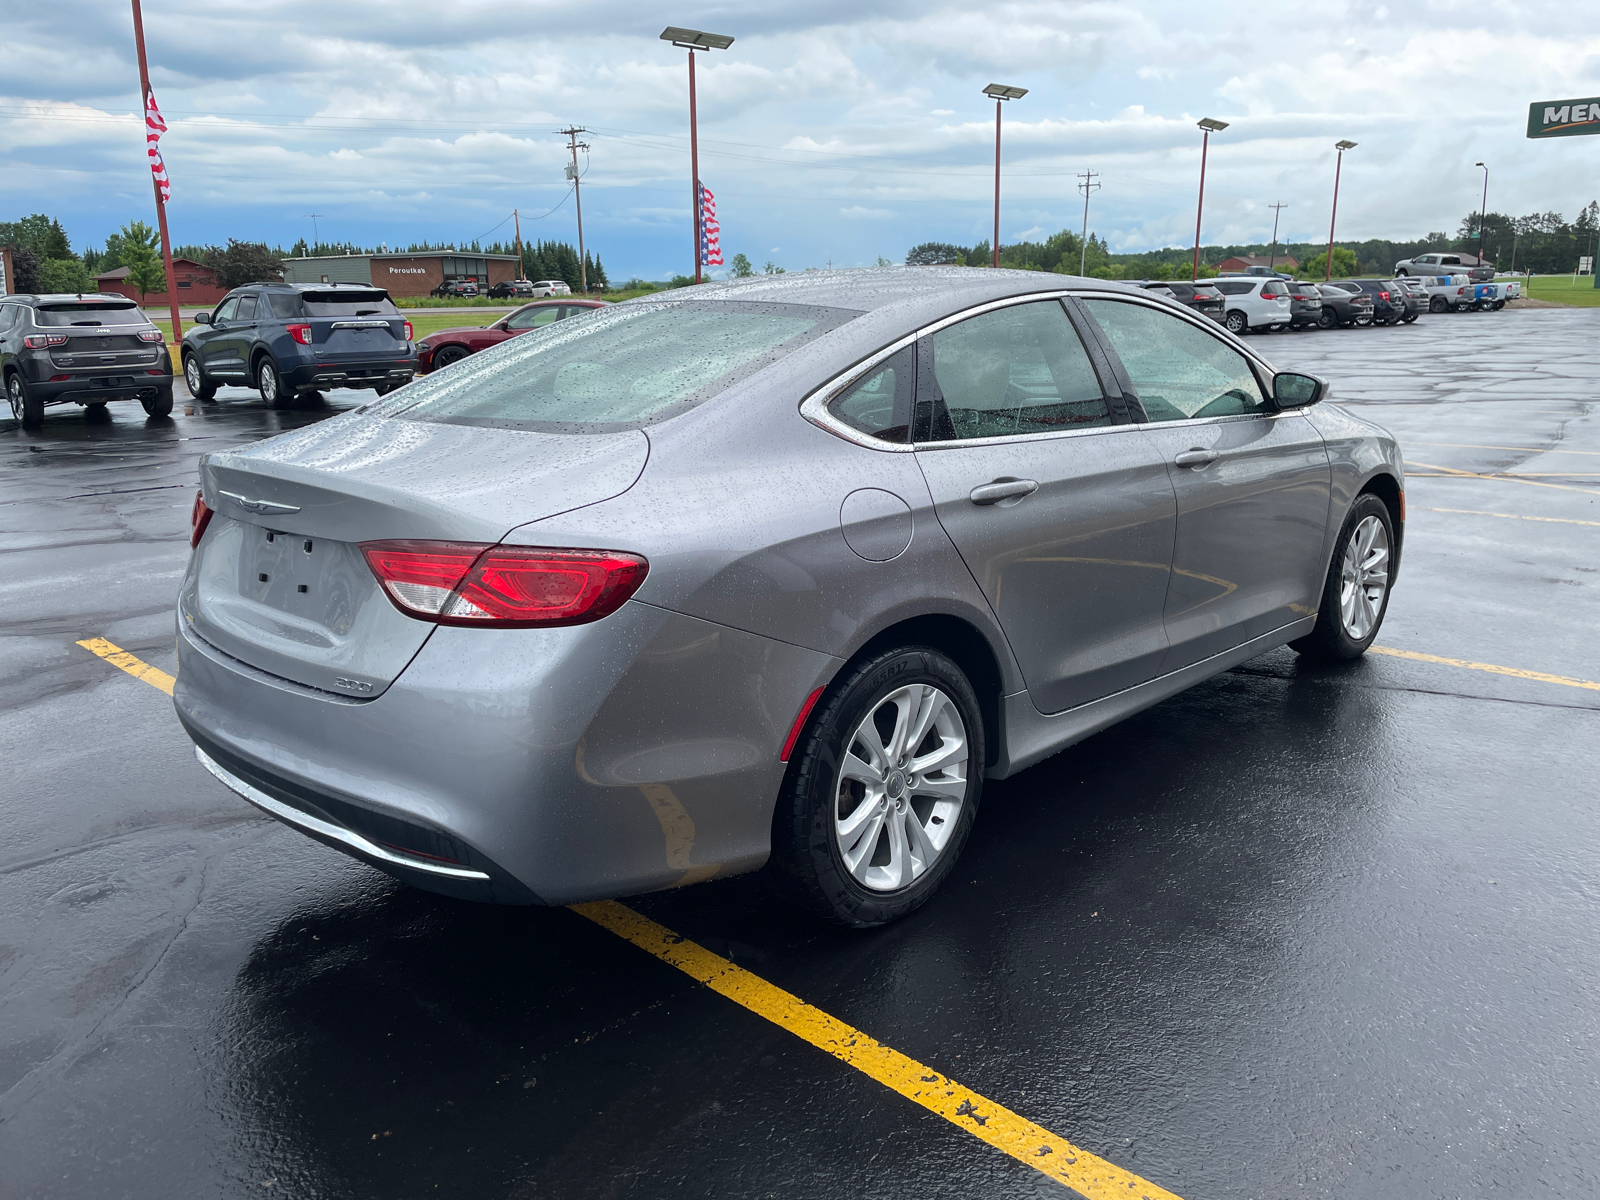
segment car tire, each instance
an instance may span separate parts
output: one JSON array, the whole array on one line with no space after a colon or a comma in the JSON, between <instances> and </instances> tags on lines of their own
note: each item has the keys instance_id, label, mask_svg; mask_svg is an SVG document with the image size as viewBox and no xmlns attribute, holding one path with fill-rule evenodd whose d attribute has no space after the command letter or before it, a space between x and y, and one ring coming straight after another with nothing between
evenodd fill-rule
<instances>
[{"instance_id":1,"label":"car tire","mask_svg":"<svg viewBox=\"0 0 1600 1200\"><path fill-rule=\"evenodd\" d=\"M1336 328L1340 323L1336 313L1325 309L1320 313L1317 323L1320 329L1327 330Z\"/></svg>"},{"instance_id":2,"label":"car tire","mask_svg":"<svg viewBox=\"0 0 1600 1200\"><path fill-rule=\"evenodd\" d=\"M194 400L205 402L213 400L218 386L206 376L197 354L191 353L183 357L183 369L186 385Z\"/></svg>"},{"instance_id":3,"label":"car tire","mask_svg":"<svg viewBox=\"0 0 1600 1200\"><path fill-rule=\"evenodd\" d=\"M1505 305L1506 301L1502 300L1496 300L1491 305L1491 311L1500 311Z\"/></svg>"},{"instance_id":4,"label":"car tire","mask_svg":"<svg viewBox=\"0 0 1600 1200\"><path fill-rule=\"evenodd\" d=\"M1418 319L1419 313L1411 313L1402 318L1403 323L1409 324L1414 322Z\"/></svg>"},{"instance_id":5,"label":"car tire","mask_svg":"<svg viewBox=\"0 0 1600 1200\"><path fill-rule=\"evenodd\" d=\"M280 372L271 356L265 356L258 361L255 371L257 388L264 403L273 408L285 408L292 405L294 396L284 388Z\"/></svg>"},{"instance_id":6,"label":"car tire","mask_svg":"<svg viewBox=\"0 0 1600 1200\"><path fill-rule=\"evenodd\" d=\"M1442 297L1435 296L1430 299L1429 304L1429 313L1443 313L1448 309L1449 305Z\"/></svg>"},{"instance_id":7,"label":"car tire","mask_svg":"<svg viewBox=\"0 0 1600 1200\"><path fill-rule=\"evenodd\" d=\"M173 407L173 387L169 384L158 389L154 397L141 399L141 405L148 416L169 416Z\"/></svg>"},{"instance_id":8,"label":"car tire","mask_svg":"<svg viewBox=\"0 0 1600 1200\"><path fill-rule=\"evenodd\" d=\"M787 897L825 919L852 928L868 928L899 919L926 903L954 867L975 820L983 781L985 754L984 730L977 697L965 674L949 657L929 646L909 646L882 652L847 670L830 685L804 727L793 752L775 810L770 875ZM929 721L919 745L886 760L905 721L919 718ZM919 748L925 761L946 748L962 756L915 773L905 770Z\"/></svg>"},{"instance_id":9,"label":"car tire","mask_svg":"<svg viewBox=\"0 0 1600 1200\"><path fill-rule=\"evenodd\" d=\"M1227 313L1224 322L1224 326L1229 332L1239 336L1243 336L1248 333L1249 329L1248 319L1245 313L1235 310Z\"/></svg>"},{"instance_id":10,"label":"car tire","mask_svg":"<svg viewBox=\"0 0 1600 1200\"><path fill-rule=\"evenodd\" d=\"M36 429L43 424L44 404L41 398L34 395L19 372L13 372L7 380L7 393L12 415L24 429Z\"/></svg>"},{"instance_id":11,"label":"car tire","mask_svg":"<svg viewBox=\"0 0 1600 1200\"><path fill-rule=\"evenodd\" d=\"M441 370L462 360L469 356L471 352L467 348L457 345L448 345L435 352L433 359L433 371Z\"/></svg>"},{"instance_id":12,"label":"car tire","mask_svg":"<svg viewBox=\"0 0 1600 1200\"><path fill-rule=\"evenodd\" d=\"M1364 654L1375 638L1386 613L1393 573L1395 540L1393 522L1387 505L1377 496L1367 492L1356 499L1342 525L1325 583L1314 629L1289 645L1306 658L1330 662L1354 660Z\"/></svg>"},{"instance_id":13,"label":"car tire","mask_svg":"<svg viewBox=\"0 0 1600 1200\"><path fill-rule=\"evenodd\" d=\"M1369 316L1357 317L1353 323L1356 327L1367 327L1375 324L1375 318Z\"/></svg>"}]
</instances>

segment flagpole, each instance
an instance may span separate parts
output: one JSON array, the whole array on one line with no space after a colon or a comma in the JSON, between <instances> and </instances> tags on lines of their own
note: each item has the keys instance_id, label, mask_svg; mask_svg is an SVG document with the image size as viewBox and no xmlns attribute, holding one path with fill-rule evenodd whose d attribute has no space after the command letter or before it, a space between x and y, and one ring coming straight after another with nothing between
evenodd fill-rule
<instances>
[{"instance_id":1,"label":"flagpole","mask_svg":"<svg viewBox=\"0 0 1600 1200\"><path fill-rule=\"evenodd\" d=\"M182 335L181 322L176 294L176 283L164 203L159 182L152 172L152 184L154 191L174 343L180 342ZM131 0L135 36L141 84L141 119L147 121L151 89L150 85L141 13L140 0Z\"/></svg>"}]
</instances>

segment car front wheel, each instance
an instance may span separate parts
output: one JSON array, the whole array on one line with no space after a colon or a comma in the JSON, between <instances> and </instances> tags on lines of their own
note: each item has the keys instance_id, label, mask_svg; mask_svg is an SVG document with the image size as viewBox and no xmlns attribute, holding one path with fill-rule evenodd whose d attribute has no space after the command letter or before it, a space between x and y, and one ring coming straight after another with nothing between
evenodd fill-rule
<instances>
[{"instance_id":1,"label":"car front wheel","mask_svg":"<svg viewBox=\"0 0 1600 1200\"><path fill-rule=\"evenodd\" d=\"M1347 661L1361 656L1375 639L1387 609L1393 560L1394 528L1387 504L1369 492L1359 497L1344 522L1325 584L1313 632L1290 643L1295 650L1306 657L1328 661Z\"/></svg>"},{"instance_id":2,"label":"car front wheel","mask_svg":"<svg viewBox=\"0 0 1600 1200\"><path fill-rule=\"evenodd\" d=\"M772 871L786 892L817 914L848 927L865 928L896 920L927 902L953 868L976 817L985 761L984 732L975 692L959 666L931 647L908 647L884 652L851 669L831 685L807 723L792 756L774 818Z\"/></svg>"},{"instance_id":3,"label":"car front wheel","mask_svg":"<svg viewBox=\"0 0 1600 1200\"><path fill-rule=\"evenodd\" d=\"M442 348L434 354L434 370L441 370L468 357L470 352L464 347L456 345L451 345Z\"/></svg>"},{"instance_id":4,"label":"car front wheel","mask_svg":"<svg viewBox=\"0 0 1600 1200\"><path fill-rule=\"evenodd\" d=\"M200 364L198 355L191 353L184 357L183 366L185 382L188 390L193 398L199 401L210 401L215 397L216 385L207 379Z\"/></svg>"}]
</instances>

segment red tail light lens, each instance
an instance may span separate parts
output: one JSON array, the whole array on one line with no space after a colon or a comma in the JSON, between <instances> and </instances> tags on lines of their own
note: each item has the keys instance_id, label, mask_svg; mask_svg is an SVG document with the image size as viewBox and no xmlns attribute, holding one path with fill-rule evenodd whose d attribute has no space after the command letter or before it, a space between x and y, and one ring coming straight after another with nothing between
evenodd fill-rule
<instances>
[{"instance_id":1,"label":"red tail light lens","mask_svg":"<svg viewBox=\"0 0 1600 1200\"><path fill-rule=\"evenodd\" d=\"M404 327L404 340L409 341L413 341L413 324L408 320L403 323Z\"/></svg>"},{"instance_id":2,"label":"red tail light lens","mask_svg":"<svg viewBox=\"0 0 1600 1200\"><path fill-rule=\"evenodd\" d=\"M1386 302L1390 300L1391 295L1389 291L1380 291L1378 294L1380 299Z\"/></svg>"},{"instance_id":3,"label":"red tail light lens","mask_svg":"<svg viewBox=\"0 0 1600 1200\"><path fill-rule=\"evenodd\" d=\"M24 345L31 349L42 349L54 346L64 345L68 340L68 335L64 334L47 334L27 335L24 339Z\"/></svg>"},{"instance_id":4,"label":"red tail light lens","mask_svg":"<svg viewBox=\"0 0 1600 1200\"><path fill-rule=\"evenodd\" d=\"M405 540L366 542L361 547L370 567L394 604L409 616L446 625L506 627L544 627L582 624L598 620L614 612L639 588L648 570L648 562L637 556L620 552Z\"/></svg>"},{"instance_id":5,"label":"red tail light lens","mask_svg":"<svg viewBox=\"0 0 1600 1200\"><path fill-rule=\"evenodd\" d=\"M195 548L205 532L213 512L205 503L203 499L203 493L197 492L191 514L191 549Z\"/></svg>"},{"instance_id":6,"label":"red tail light lens","mask_svg":"<svg viewBox=\"0 0 1600 1200\"><path fill-rule=\"evenodd\" d=\"M312 333L310 324L290 324L286 326L286 330L297 343L307 345L312 345Z\"/></svg>"},{"instance_id":7,"label":"red tail light lens","mask_svg":"<svg viewBox=\"0 0 1600 1200\"><path fill-rule=\"evenodd\" d=\"M139 331L138 336L140 340L153 343L161 343L164 339L164 334L158 329L149 329Z\"/></svg>"}]
</instances>

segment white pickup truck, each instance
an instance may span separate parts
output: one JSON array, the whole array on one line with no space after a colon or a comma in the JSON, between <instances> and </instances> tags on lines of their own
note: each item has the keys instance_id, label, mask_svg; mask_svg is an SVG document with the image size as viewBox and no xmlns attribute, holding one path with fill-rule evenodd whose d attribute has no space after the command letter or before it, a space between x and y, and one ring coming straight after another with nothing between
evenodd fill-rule
<instances>
[{"instance_id":1,"label":"white pickup truck","mask_svg":"<svg viewBox=\"0 0 1600 1200\"><path fill-rule=\"evenodd\" d=\"M1419 277L1427 298L1428 312L1463 311L1476 303L1476 287L1469 276L1462 274L1454 275L1425 276Z\"/></svg>"}]
</instances>

